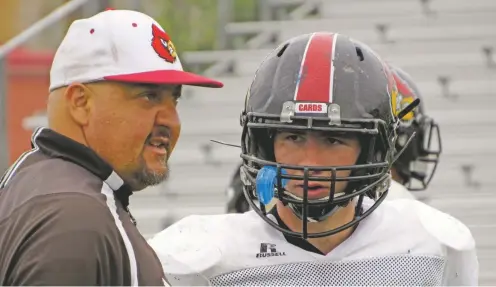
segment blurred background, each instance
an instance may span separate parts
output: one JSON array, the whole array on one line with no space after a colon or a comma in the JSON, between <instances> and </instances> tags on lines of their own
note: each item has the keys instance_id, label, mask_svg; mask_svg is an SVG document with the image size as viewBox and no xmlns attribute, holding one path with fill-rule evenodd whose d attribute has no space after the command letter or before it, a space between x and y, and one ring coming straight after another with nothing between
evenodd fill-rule
<instances>
[{"instance_id":1,"label":"blurred background","mask_svg":"<svg viewBox=\"0 0 496 287\"><path fill-rule=\"evenodd\" d=\"M185 88L179 108L183 126L181 138L171 158L171 178L165 184L134 194L130 209L138 221L138 227L147 237L187 215L221 213L226 211L226 188L240 159L238 149L211 143L212 139L238 144L240 136L239 118L245 94L257 67L267 53L279 43L295 35L324 30L343 33L368 44L387 60L410 73L417 82L423 95L428 114L439 122L443 141L443 152L437 173L428 190L418 195L423 201L457 217L470 227L477 241L481 270L480 285L496 285L496 202L495 187L496 137L496 118L492 113L496 111L496 60L493 55L496 44L496 0L182 0L71 0L1 0L0 15L0 172L4 171L21 153L30 148L30 136L34 128L46 125L45 111L52 57L71 22L76 19L93 15L109 7L142 11L157 19L172 38L185 69L217 78L225 83L224 89Z\"/></svg>"}]
</instances>

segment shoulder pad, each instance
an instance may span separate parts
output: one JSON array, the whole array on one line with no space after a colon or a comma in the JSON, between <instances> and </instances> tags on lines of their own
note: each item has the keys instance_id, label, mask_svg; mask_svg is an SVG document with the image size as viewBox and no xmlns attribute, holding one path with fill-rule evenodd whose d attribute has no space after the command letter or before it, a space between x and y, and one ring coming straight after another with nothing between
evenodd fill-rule
<instances>
[{"instance_id":1,"label":"shoulder pad","mask_svg":"<svg viewBox=\"0 0 496 287\"><path fill-rule=\"evenodd\" d=\"M414 201L414 207L421 222L426 231L432 236L448 247L461 251L466 250L470 250L475 248L475 241L468 227L457 219L446 213L440 211L430 206L419 201Z\"/></svg>"},{"instance_id":2,"label":"shoulder pad","mask_svg":"<svg viewBox=\"0 0 496 287\"><path fill-rule=\"evenodd\" d=\"M205 271L216 265L221 259L221 252L212 236L216 231L209 223L200 216L188 216L155 235L155 236L148 240L149 245L153 248L159 258L166 273L178 275L182 275L197 274Z\"/></svg>"},{"instance_id":3,"label":"shoulder pad","mask_svg":"<svg viewBox=\"0 0 496 287\"><path fill-rule=\"evenodd\" d=\"M393 180L391 180L391 184L387 195L385 199L387 200L404 199L415 199L415 196L402 185Z\"/></svg>"}]
</instances>

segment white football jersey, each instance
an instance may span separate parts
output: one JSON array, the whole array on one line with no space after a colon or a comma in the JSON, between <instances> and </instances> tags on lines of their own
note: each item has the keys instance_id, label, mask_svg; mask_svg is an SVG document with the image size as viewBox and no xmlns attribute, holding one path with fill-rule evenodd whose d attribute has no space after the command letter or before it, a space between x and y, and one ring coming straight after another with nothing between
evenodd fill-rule
<instances>
[{"instance_id":1,"label":"white football jersey","mask_svg":"<svg viewBox=\"0 0 496 287\"><path fill-rule=\"evenodd\" d=\"M406 199L416 199L414 195L403 185L395 181L396 180L391 180L391 183L386 197L385 200Z\"/></svg>"},{"instance_id":2,"label":"white football jersey","mask_svg":"<svg viewBox=\"0 0 496 287\"><path fill-rule=\"evenodd\" d=\"M242 214L228 214L200 216L196 215L186 217L150 239L149 243L159 256L168 279L172 285L271 285L334 285L414 285L421 286L444 285L470 285L474 286L478 284L478 261L475 250L475 242L469 229L456 219L421 202L407 199L399 199L394 201L385 201L369 216L362 221L351 236L336 248L326 255L308 251L287 242L283 234L268 225L253 210ZM364 200L364 210L371 206L373 200Z\"/></svg>"}]
</instances>

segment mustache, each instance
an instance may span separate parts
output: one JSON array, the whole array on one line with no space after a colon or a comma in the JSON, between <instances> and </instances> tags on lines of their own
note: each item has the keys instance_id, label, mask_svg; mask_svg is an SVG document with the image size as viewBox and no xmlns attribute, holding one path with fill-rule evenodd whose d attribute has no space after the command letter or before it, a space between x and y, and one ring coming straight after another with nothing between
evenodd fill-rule
<instances>
[{"instance_id":1,"label":"mustache","mask_svg":"<svg viewBox=\"0 0 496 287\"><path fill-rule=\"evenodd\" d=\"M158 126L153 129L151 134L149 136L150 138L155 137L161 137L170 138L171 134L171 132L169 128L165 126Z\"/></svg>"},{"instance_id":2,"label":"mustache","mask_svg":"<svg viewBox=\"0 0 496 287\"><path fill-rule=\"evenodd\" d=\"M170 142L171 136L171 132L169 128L165 126L158 126L153 129L151 133L147 136L146 141L148 143L154 138L167 138L167 142L165 143L164 143L168 153L170 154L170 149L171 145Z\"/></svg>"}]
</instances>

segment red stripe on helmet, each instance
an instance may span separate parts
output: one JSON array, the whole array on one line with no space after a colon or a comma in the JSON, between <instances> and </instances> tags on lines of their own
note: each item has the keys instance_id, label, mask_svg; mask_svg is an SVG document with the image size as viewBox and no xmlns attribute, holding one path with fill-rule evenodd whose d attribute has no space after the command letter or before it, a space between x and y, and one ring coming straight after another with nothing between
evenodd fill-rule
<instances>
[{"instance_id":1,"label":"red stripe on helmet","mask_svg":"<svg viewBox=\"0 0 496 287\"><path fill-rule=\"evenodd\" d=\"M321 33L314 33L310 38L304 53L303 58L298 77L298 82L296 88L294 100L297 101L320 102L332 102L334 68L332 63L334 59L337 34Z\"/></svg>"}]
</instances>

